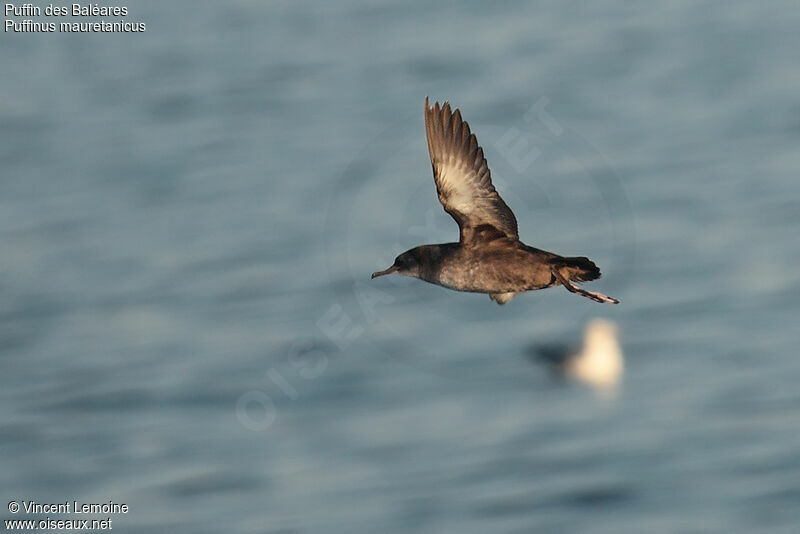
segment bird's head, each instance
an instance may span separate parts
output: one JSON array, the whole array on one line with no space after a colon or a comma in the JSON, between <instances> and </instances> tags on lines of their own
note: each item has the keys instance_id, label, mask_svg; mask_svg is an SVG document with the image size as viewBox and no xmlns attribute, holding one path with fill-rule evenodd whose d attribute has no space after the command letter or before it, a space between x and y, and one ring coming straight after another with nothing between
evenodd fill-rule
<instances>
[{"instance_id":1,"label":"bird's head","mask_svg":"<svg viewBox=\"0 0 800 534\"><path fill-rule=\"evenodd\" d=\"M377 277L395 273L418 278L420 277L421 255L421 247L409 250L397 256L392 266L387 269L382 271L374 272L371 277L373 279Z\"/></svg>"}]
</instances>

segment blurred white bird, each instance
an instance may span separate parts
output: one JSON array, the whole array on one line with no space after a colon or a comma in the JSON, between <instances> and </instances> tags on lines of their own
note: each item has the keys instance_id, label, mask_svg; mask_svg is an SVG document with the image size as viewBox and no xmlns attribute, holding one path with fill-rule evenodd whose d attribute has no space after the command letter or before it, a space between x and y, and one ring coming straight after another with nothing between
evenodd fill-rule
<instances>
[{"instance_id":1,"label":"blurred white bird","mask_svg":"<svg viewBox=\"0 0 800 534\"><path fill-rule=\"evenodd\" d=\"M623 353L618 340L618 328L612 321L601 319L593 319L588 323L584 332L583 343L579 352L570 354L562 349L555 349L551 347L543 347L538 349L539 358L548 362L561 374L569 379L587 384L599 391L606 392L612 392L620 382L624 371L624 362Z\"/></svg>"}]
</instances>

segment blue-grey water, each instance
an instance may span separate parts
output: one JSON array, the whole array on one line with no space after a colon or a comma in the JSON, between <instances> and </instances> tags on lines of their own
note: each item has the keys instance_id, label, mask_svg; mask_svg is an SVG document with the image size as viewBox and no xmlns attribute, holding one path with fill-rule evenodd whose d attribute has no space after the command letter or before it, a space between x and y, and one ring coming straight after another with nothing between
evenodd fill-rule
<instances>
[{"instance_id":1,"label":"blue-grey water","mask_svg":"<svg viewBox=\"0 0 800 534\"><path fill-rule=\"evenodd\" d=\"M112 516L114 529L123 532L355 533L394 532L797 532L800 523L800 356L797 351L800 285L800 10L795 2L544 3L508 2L135 2L125 20L146 22L145 34L1 33L0 48L0 519L41 519L48 514L9 513L7 501L127 503L130 512ZM590 287L621 299L621 306L600 305L557 288L525 294L500 307L483 295L457 293L410 279L368 279L401 251L421 243L455 240L457 228L437 202L425 143L422 110L425 95L460 106L485 149L498 189L515 211L523 240L541 248L595 259L605 276ZM530 355L542 343L575 344L592 316L617 322L626 355L625 381L615 397L599 397L588 389L555 381Z\"/></svg>"}]
</instances>

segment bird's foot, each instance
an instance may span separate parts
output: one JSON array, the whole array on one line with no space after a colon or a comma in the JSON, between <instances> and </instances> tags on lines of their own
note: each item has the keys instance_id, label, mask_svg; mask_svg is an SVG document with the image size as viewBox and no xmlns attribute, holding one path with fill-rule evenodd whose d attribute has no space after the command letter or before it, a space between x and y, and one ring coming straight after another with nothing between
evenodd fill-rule
<instances>
[{"instance_id":1,"label":"bird's foot","mask_svg":"<svg viewBox=\"0 0 800 534\"><path fill-rule=\"evenodd\" d=\"M598 292L588 291L573 284L556 269L550 269L555 278L569 291L591 299L600 303L608 303L619 304L619 300L613 298Z\"/></svg>"}]
</instances>

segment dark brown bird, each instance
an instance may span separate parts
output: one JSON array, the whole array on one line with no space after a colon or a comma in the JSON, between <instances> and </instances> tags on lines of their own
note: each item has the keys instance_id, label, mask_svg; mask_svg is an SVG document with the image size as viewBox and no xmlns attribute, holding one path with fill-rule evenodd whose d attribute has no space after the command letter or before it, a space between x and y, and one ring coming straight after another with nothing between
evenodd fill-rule
<instances>
[{"instance_id":1,"label":"dark brown bird","mask_svg":"<svg viewBox=\"0 0 800 534\"><path fill-rule=\"evenodd\" d=\"M620 303L616 299L580 288L575 283L598 279L601 275L599 268L587 257L565 257L529 246L519 240L516 217L494 188L483 151L457 108L453 113L449 104L430 106L426 97L425 106L426 134L438 197L446 212L454 218L460 229L460 242L418 246L399 255L388 269L373 273L372 278L393 273L414 277L458 291L486 293L499 304L505 304L518 293L561 285L569 291L602 303Z\"/></svg>"}]
</instances>

